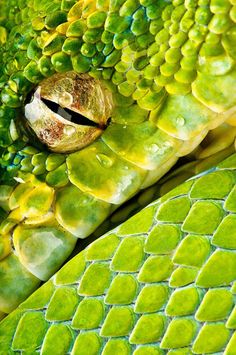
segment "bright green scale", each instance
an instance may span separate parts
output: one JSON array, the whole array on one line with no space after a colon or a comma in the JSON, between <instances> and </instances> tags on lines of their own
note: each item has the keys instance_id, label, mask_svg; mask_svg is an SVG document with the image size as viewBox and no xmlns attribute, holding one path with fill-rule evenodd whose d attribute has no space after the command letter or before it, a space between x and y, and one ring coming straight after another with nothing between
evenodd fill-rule
<instances>
[{"instance_id":1,"label":"bright green scale","mask_svg":"<svg viewBox=\"0 0 236 355\"><path fill-rule=\"evenodd\" d=\"M1 143L0 230L0 312L8 313L59 269L74 248L77 238L85 238L121 204L140 190L156 182L182 156L194 150L210 130L226 121L233 125L236 100L235 86L236 6L235 1L204 0L194 1L119 0L115 1L40 1L19 1L1 2L1 78L0 139ZM48 282L0 324L0 353L45 354L131 354L199 354L216 353L235 354L236 345L234 300L236 272L235 214L235 155L214 172L184 184L108 235L92 244L86 251L73 259ZM80 113L89 118L92 124L87 126L63 122L45 107L45 100L58 102L63 96L63 107L72 109L74 98L83 96L87 99L79 104ZM68 138L80 136L83 145L69 153ZM62 81L71 77L74 96L65 91ZM43 101L39 101L38 88L31 104L28 95L39 83ZM53 116L55 124L51 127L47 115ZM89 98L83 88L85 82L89 89ZM39 139L26 126L26 120ZM55 153L50 152L42 143L47 144ZM80 143L72 138L71 145Z\"/></svg>"},{"instance_id":2,"label":"bright green scale","mask_svg":"<svg viewBox=\"0 0 236 355\"><path fill-rule=\"evenodd\" d=\"M160 355L215 354L234 355L236 347L236 309L235 305L236 285L236 191L235 187L236 171L236 153L223 162L212 172L186 182L146 208L117 228L97 240L70 261L45 284L35 292L0 324L0 354L38 354L109 355Z\"/></svg>"}]
</instances>

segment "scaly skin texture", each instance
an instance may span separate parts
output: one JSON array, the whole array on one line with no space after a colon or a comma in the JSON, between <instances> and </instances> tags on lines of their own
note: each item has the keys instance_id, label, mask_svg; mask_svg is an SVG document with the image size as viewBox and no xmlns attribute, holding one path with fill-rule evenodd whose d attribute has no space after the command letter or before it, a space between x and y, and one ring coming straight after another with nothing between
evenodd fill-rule
<instances>
[{"instance_id":1,"label":"scaly skin texture","mask_svg":"<svg viewBox=\"0 0 236 355\"><path fill-rule=\"evenodd\" d=\"M144 188L153 184L181 157L194 150L210 130L227 121L233 125L236 100L234 86L236 77L235 60L235 0L225 1L209 0L193 1L119 0L75 1L21 0L1 2L0 35L1 43L0 85L1 91L0 122L1 166L0 207L0 247L0 312L7 313L11 311L44 281L56 272L73 250L78 238L85 238L121 204ZM59 117L60 111L52 113L52 101L72 111L77 111L88 118L91 124L80 124L80 118L75 122L66 121Z\"/></svg>"},{"instance_id":2,"label":"scaly skin texture","mask_svg":"<svg viewBox=\"0 0 236 355\"><path fill-rule=\"evenodd\" d=\"M160 355L215 354L234 355L236 351L236 309L235 305L236 285L236 204L235 196L236 166L236 153L222 162L215 169L189 180L164 196L118 227L97 240L71 260L46 283L0 323L0 354L39 354L46 355L57 354L88 355Z\"/></svg>"}]
</instances>

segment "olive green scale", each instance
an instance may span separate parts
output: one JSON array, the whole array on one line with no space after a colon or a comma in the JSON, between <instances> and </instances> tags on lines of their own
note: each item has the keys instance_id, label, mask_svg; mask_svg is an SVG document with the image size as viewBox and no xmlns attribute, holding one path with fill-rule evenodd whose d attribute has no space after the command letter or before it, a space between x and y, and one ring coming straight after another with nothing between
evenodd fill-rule
<instances>
[{"instance_id":1,"label":"olive green scale","mask_svg":"<svg viewBox=\"0 0 236 355\"><path fill-rule=\"evenodd\" d=\"M236 206L235 202L236 158L235 154L222 162L214 169L189 180L151 204L126 222L94 242L70 261L45 284L0 323L0 354L28 353L33 354L77 354L81 355L176 354L215 354L234 355L236 347L236 313L235 309L236 277Z\"/></svg>"},{"instance_id":2,"label":"olive green scale","mask_svg":"<svg viewBox=\"0 0 236 355\"><path fill-rule=\"evenodd\" d=\"M198 1L130 0L109 1L103 0L65 1L30 0L20 1L0 2L2 11L0 19L0 103L0 171L1 175L0 198L0 274L2 287L0 291L0 312L7 313L11 311L44 281L57 271L74 249L77 238L84 238L90 234L121 204L140 190L154 183L171 168L178 158L194 150L210 130L233 116L236 103L234 87L236 78L234 45L235 41L235 1L202 0ZM113 94L114 106L110 123L99 139L81 150L70 154L54 154L38 143L32 141L22 127L25 119L22 107L29 93L44 79L56 73L66 73L74 70L78 75L86 73L105 84Z\"/></svg>"}]
</instances>

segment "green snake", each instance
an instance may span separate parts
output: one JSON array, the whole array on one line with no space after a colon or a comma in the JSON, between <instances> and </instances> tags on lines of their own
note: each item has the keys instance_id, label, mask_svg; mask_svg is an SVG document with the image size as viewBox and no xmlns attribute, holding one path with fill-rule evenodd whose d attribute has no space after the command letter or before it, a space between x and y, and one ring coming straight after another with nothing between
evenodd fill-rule
<instances>
[{"instance_id":1,"label":"green snake","mask_svg":"<svg viewBox=\"0 0 236 355\"><path fill-rule=\"evenodd\" d=\"M0 319L0 354L143 355L236 354L236 310L235 306L236 283L236 156L234 152L236 96L236 0L0 0ZM74 249L77 241L91 235L120 206L140 191L153 185L171 169L178 159L191 153L201 159L171 174L163 188L166 192L173 184L179 186L91 244L61 268ZM178 185L181 181L197 172L202 173Z\"/></svg>"}]
</instances>

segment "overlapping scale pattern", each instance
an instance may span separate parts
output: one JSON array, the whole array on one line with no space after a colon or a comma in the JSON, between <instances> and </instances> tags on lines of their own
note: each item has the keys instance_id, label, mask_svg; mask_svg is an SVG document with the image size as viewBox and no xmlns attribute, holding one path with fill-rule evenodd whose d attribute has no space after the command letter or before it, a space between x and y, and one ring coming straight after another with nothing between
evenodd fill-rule
<instances>
[{"instance_id":1,"label":"overlapping scale pattern","mask_svg":"<svg viewBox=\"0 0 236 355\"><path fill-rule=\"evenodd\" d=\"M66 264L58 273L31 296L0 324L1 354L22 352L48 354L123 354L202 354L219 353L230 355L235 353L236 341L235 333L236 323L235 307L236 277L235 231L236 227L234 194L236 158L235 154L224 161L213 171L208 172L186 182L153 203L119 227L100 238Z\"/></svg>"}]
</instances>

